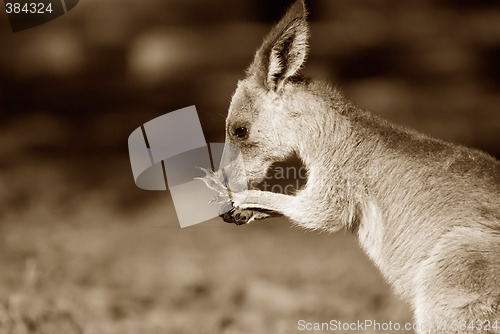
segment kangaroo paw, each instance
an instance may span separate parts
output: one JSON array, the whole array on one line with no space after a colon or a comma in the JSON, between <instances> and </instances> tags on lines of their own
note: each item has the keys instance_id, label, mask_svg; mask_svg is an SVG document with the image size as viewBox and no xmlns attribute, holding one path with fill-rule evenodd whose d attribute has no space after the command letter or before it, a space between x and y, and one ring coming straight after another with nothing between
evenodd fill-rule
<instances>
[{"instance_id":1,"label":"kangaroo paw","mask_svg":"<svg viewBox=\"0 0 500 334\"><path fill-rule=\"evenodd\" d=\"M232 209L221 215L224 221L228 223L233 223L237 225L241 225L250 223L254 220L258 220L266 218L270 216L267 212L261 212L247 209L235 208L233 207Z\"/></svg>"}]
</instances>

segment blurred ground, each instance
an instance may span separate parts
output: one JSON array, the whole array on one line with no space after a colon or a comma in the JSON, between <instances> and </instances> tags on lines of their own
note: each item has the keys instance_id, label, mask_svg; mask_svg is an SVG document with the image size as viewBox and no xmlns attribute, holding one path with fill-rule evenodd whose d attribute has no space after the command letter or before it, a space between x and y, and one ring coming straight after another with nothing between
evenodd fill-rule
<instances>
[{"instance_id":1,"label":"blurred ground","mask_svg":"<svg viewBox=\"0 0 500 334\"><path fill-rule=\"evenodd\" d=\"M276 219L242 227L228 226L217 220L184 230L179 229L168 193L142 191L134 186L126 146L128 135L140 124L172 110L196 104L208 142L223 141L223 122L231 93L271 23L279 18L289 1L179 1L84 0L67 15L41 26L12 35L5 15L0 14L0 333L297 333L297 321L364 320L411 322L410 309L393 295L350 235L310 233L291 228L287 221ZM416 1L318 0L309 2L312 34L311 53L304 73L337 84L357 104L390 119L441 138L480 148L500 158L500 7L497 1Z\"/></svg>"}]
</instances>

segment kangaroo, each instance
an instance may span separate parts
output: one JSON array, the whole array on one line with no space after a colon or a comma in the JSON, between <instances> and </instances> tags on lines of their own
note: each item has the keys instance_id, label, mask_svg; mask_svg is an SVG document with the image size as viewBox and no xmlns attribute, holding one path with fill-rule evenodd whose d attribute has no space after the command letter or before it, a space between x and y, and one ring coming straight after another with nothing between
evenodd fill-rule
<instances>
[{"instance_id":1,"label":"kangaroo","mask_svg":"<svg viewBox=\"0 0 500 334\"><path fill-rule=\"evenodd\" d=\"M266 218L275 213L285 216L295 225L307 229L335 232L341 229L348 229L357 235L361 246L396 292L412 306L417 324L427 324L428 328L418 329L417 333L500 333L500 205L500 162L483 152L443 141L391 123L356 107L346 100L338 90L324 83L304 78L298 74L307 57L309 29L304 1L297 0L272 29L257 51L244 79L239 82L231 101L226 122L226 141L240 148L249 182L262 182L270 166L295 154L301 159L308 172L307 184L293 195L275 193L252 189L232 194L233 209L222 216L225 221L240 224Z\"/></svg>"}]
</instances>

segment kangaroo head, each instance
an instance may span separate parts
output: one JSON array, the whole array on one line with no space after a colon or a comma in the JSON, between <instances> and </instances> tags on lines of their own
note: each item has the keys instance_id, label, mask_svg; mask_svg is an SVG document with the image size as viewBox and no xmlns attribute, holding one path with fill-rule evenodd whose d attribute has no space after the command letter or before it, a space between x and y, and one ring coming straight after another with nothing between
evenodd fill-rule
<instances>
[{"instance_id":1,"label":"kangaroo head","mask_svg":"<svg viewBox=\"0 0 500 334\"><path fill-rule=\"evenodd\" d=\"M308 26L306 19L306 10L303 0L299 0L293 4L279 23L274 26L256 53L253 61L248 69L246 78L240 81L232 98L226 122L226 142L238 146L241 152L245 165L246 174L250 182L261 182L265 177L268 169L275 162L284 160L296 150L296 122L289 121L297 117L299 107L294 102L303 85L296 75L304 62L307 54Z\"/></svg>"}]
</instances>

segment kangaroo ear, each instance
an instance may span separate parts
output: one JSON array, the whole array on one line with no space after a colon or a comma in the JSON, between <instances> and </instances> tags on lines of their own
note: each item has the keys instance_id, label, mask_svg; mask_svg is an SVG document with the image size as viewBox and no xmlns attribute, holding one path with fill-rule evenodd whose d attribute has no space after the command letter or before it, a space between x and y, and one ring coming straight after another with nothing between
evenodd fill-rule
<instances>
[{"instance_id":1,"label":"kangaroo ear","mask_svg":"<svg viewBox=\"0 0 500 334\"><path fill-rule=\"evenodd\" d=\"M308 24L306 19L307 13L304 2L304 0L298 0L290 7L283 18L272 29L257 52L255 56L254 60L247 73L249 76L256 75L259 80L270 90L279 91L287 79L297 74L305 61L307 55L309 31Z\"/></svg>"}]
</instances>

